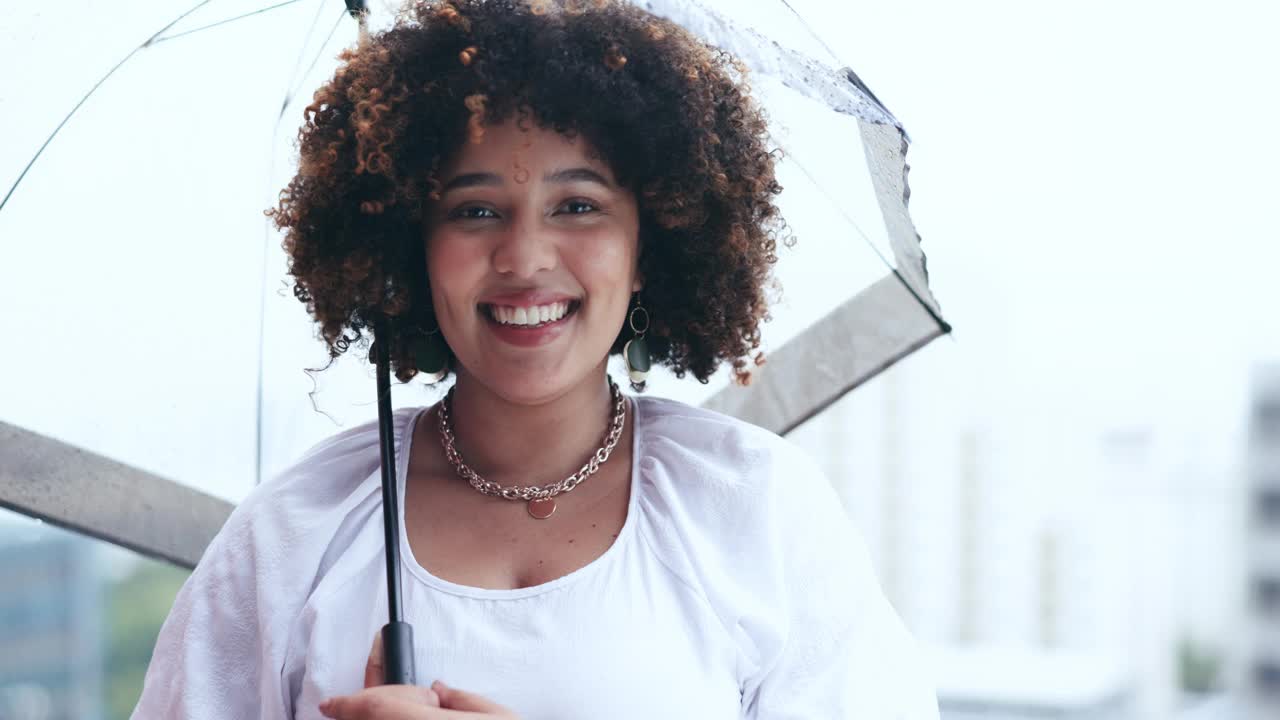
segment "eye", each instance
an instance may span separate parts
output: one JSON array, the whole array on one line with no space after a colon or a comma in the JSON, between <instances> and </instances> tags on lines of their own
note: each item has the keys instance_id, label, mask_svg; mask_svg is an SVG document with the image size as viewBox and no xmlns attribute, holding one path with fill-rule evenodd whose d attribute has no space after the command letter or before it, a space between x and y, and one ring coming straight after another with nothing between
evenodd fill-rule
<instances>
[{"instance_id":1,"label":"eye","mask_svg":"<svg viewBox=\"0 0 1280 720\"><path fill-rule=\"evenodd\" d=\"M448 219L472 220L475 219L487 219L490 217L494 217L492 209L486 207L473 205L458 208L449 213ZM479 213L490 213L490 215L484 215Z\"/></svg>"},{"instance_id":2,"label":"eye","mask_svg":"<svg viewBox=\"0 0 1280 720\"><path fill-rule=\"evenodd\" d=\"M560 207L565 208L571 208L567 214L576 215L588 214L592 211L597 211L600 209L589 201L578 199L568 201Z\"/></svg>"}]
</instances>

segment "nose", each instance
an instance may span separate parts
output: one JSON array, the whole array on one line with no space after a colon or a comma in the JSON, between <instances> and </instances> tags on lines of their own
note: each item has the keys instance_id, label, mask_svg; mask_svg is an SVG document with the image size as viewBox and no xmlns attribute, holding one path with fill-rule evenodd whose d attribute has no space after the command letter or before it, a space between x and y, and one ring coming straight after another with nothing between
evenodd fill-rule
<instances>
[{"instance_id":1,"label":"nose","mask_svg":"<svg viewBox=\"0 0 1280 720\"><path fill-rule=\"evenodd\" d=\"M498 273L519 278L529 278L541 271L554 269L557 262L557 249L553 231L540 226L537 219L511 224L508 231L501 236L493 250L492 257L493 267Z\"/></svg>"}]
</instances>

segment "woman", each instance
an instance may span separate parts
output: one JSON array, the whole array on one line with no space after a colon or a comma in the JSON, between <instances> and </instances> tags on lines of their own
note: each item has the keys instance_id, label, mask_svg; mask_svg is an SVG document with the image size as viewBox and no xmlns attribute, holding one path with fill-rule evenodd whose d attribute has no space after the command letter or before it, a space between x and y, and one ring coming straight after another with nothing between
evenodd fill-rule
<instances>
[{"instance_id":1,"label":"woman","mask_svg":"<svg viewBox=\"0 0 1280 720\"><path fill-rule=\"evenodd\" d=\"M760 115L733 59L635 6L601 2L582 8L459 0L414 5L393 29L360 44L307 110L299 171L272 214L286 235L296 293L316 319L334 358L363 340L376 312L390 316L389 349L398 378L452 377L451 393L434 406L397 412L405 618L415 629L419 686L382 686L375 637L386 619L376 425L360 426L325 441L239 505L181 592L161 634L135 718L617 718L934 718L937 706L915 646L880 591L860 540L815 463L779 437L725 416L671 401L622 394L605 372L610 354L624 353L634 390L652 361L705 381L725 362L744 382L767 314L765 288L775 256L777 185Z\"/></svg>"}]
</instances>

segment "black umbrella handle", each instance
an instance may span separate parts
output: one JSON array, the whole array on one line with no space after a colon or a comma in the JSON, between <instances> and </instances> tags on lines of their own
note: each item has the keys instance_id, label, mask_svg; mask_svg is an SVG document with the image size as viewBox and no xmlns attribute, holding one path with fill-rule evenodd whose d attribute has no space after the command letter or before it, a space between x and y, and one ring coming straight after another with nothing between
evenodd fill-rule
<instances>
[{"instance_id":1,"label":"black umbrella handle","mask_svg":"<svg viewBox=\"0 0 1280 720\"><path fill-rule=\"evenodd\" d=\"M411 625L402 621L387 623L382 629L383 651L384 685L415 685L415 672L413 648L413 630Z\"/></svg>"},{"instance_id":2,"label":"black umbrella handle","mask_svg":"<svg viewBox=\"0 0 1280 720\"><path fill-rule=\"evenodd\" d=\"M361 15L368 12L366 0L345 0L345 4L348 12L352 17L357 18Z\"/></svg>"},{"instance_id":3,"label":"black umbrella handle","mask_svg":"<svg viewBox=\"0 0 1280 720\"><path fill-rule=\"evenodd\" d=\"M389 622L382 630L383 650L384 684L414 684L415 675L412 627L402 619L402 604L399 541L399 523L393 417L390 394L389 347L386 317L379 313L375 319L375 338L374 347L378 404L386 570L388 597Z\"/></svg>"}]
</instances>

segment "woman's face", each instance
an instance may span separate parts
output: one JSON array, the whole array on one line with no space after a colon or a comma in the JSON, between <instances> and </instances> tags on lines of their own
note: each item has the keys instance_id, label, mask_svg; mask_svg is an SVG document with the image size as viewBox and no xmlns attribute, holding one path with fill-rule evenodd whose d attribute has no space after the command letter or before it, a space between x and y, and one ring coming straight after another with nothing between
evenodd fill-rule
<instances>
[{"instance_id":1,"label":"woman's face","mask_svg":"<svg viewBox=\"0 0 1280 720\"><path fill-rule=\"evenodd\" d=\"M631 294L641 288L637 268L639 222L635 194L619 186L610 168L599 157L591 157L586 142L533 126L523 130L512 121L486 128L481 144L465 143L453 160L438 173L440 200L429 203L426 220L427 260L433 307L440 327L458 362L457 373L475 379L508 401L534 403L555 398L597 372L625 320Z\"/></svg>"}]
</instances>

